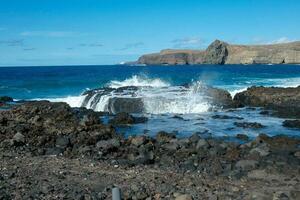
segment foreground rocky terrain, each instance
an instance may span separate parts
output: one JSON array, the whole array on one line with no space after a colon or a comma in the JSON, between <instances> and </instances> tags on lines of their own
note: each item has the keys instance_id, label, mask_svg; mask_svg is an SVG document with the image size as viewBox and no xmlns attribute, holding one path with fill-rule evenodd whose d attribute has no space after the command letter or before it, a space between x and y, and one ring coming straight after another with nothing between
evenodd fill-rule
<instances>
[{"instance_id":1,"label":"foreground rocky terrain","mask_svg":"<svg viewBox=\"0 0 300 200\"><path fill-rule=\"evenodd\" d=\"M96 112L83 108L70 108L66 103L52 103L45 101L37 101L14 105L8 110L0 111L0 199L111 199L111 189L116 186L121 188L123 199L175 199L179 200L202 199L300 199L300 139L284 136L269 137L263 134L251 140L245 135L237 135L237 142L226 141L221 138L212 138L196 133L187 138L176 138L175 134L164 132L158 132L155 138L145 135L124 137L117 131L117 127L146 122L147 118L135 117L123 112L111 116L108 124L100 120L106 113ZM243 98L235 98L233 106L249 105L245 99L255 94L257 89L253 88L243 94ZM239 124L237 125L259 127L259 124ZM285 125L297 124L297 121L287 121ZM262 91L269 90L261 88Z\"/></svg>"},{"instance_id":2,"label":"foreground rocky terrain","mask_svg":"<svg viewBox=\"0 0 300 200\"><path fill-rule=\"evenodd\" d=\"M203 51L199 50L163 50L158 53L149 54L141 56L138 60L136 64L157 65L165 64L168 65L178 65L211 64L279 64L300 64L300 42L294 42L281 44L265 45L234 45L218 40L217 40L210 44L207 49Z\"/></svg>"}]
</instances>

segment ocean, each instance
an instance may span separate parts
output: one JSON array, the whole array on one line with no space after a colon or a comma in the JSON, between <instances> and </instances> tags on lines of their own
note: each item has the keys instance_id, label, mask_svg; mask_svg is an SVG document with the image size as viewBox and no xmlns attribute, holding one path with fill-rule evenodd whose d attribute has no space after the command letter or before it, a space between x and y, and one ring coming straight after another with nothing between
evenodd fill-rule
<instances>
[{"instance_id":1,"label":"ocean","mask_svg":"<svg viewBox=\"0 0 300 200\"><path fill-rule=\"evenodd\" d=\"M244 133L253 137L261 133L273 135L281 134L300 135L298 130L284 128L281 124L284 119L261 115L259 109L237 109L231 113L227 110L219 110L217 114L228 114L242 118L246 121L263 123L266 127L260 130L247 130L233 126L234 119L213 119L212 116L216 114L197 92L197 88L202 85L207 85L228 90L232 96L250 86L269 86L292 87L300 85L300 65L224 65L174 66L135 66L111 65L109 66L60 66L38 67L0 67L0 96L10 96L17 100L40 100L44 99L56 102L60 101L66 102L73 107L80 107L84 99L83 92L92 89L104 87L117 88L127 86L137 86L141 88L137 95L143 98L146 107L144 115L150 119L147 123L119 129L126 134L145 134L153 135L161 130L175 132L180 136L185 136L197 132L224 137L232 136L239 133ZM107 100L116 94L105 95L95 106L91 102L85 106L98 111L105 111ZM180 86L185 84L192 85L191 90L185 91L180 90Z\"/></svg>"}]
</instances>

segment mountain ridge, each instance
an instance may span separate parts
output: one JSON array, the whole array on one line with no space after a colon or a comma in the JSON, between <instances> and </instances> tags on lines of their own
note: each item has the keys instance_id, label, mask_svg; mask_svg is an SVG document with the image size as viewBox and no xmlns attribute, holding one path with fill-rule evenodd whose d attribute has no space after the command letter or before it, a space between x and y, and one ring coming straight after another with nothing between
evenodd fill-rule
<instances>
[{"instance_id":1,"label":"mountain ridge","mask_svg":"<svg viewBox=\"0 0 300 200\"><path fill-rule=\"evenodd\" d=\"M136 64L155 65L185 65L208 64L217 64L221 65L228 64L300 64L300 41L286 43L259 45L253 45L231 44L220 40L216 40L208 46L206 50L178 49L164 49L157 53L146 54L141 56L136 62Z\"/></svg>"}]
</instances>

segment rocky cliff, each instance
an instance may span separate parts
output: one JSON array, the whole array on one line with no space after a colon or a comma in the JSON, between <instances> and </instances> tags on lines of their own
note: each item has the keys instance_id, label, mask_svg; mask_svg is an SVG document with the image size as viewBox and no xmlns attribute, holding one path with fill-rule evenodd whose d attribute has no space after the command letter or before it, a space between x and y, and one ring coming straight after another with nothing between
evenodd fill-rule
<instances>
[{"instance_id":1,"label":"rocky cliff","mask_svg":"<svg viewBox=\"0 0 300 200\"><path fill-rule=\"evenodd\" d=\"M234 45L218 40L217 40L210 44L206 50L163 50L158 53L144 55L139 58L137 62L138 64L155 65L165 64L166 65L183 65L206 64L275 64L300 64L300 42L294 42L281 44L263 45Z\"/></svg>"}]
</instances>

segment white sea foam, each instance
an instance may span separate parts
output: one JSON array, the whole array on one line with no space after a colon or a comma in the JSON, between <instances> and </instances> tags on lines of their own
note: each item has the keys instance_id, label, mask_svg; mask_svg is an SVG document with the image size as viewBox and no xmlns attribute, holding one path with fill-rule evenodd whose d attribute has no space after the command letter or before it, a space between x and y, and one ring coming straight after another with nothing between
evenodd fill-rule
<instances>
[{"instance_id":1,"label":"white sea foam","mask_svg":"<svg viewBox=\"0 0 300 200\"><path fill-rule=\"evenodd\" d=\"M229 93L230 93L232 98L238 93L242 92L247 90L248 87L242 87L244 88L230 90L229 88Z\"/></svg>"},{"instance_id":2,"label":"white sea foam","mask_svg":"<svg viewBox=\"0 0 300 200\"><path fill-rule=\"evenodd\" d=\"M128 86L146 87L166 87L170 86L170 84L158 78L153 79L145 77L134 75L132 77L123 81L119 81L115 80L110 82L107 86L111 88L116 88Z\"/></svg>"},{"instance_id":3,"label":"white sea foam","mask_svg":"<svg viewBox=\"0 0 300 200\"><path fill-rule=\"evenodd\" d=\"M154 92L155 93L147 92L142 94L146 112L155 114L170 113L178 113L182 114L195 113L200 113L207 112L211 106L204 98L200 91L202 86L202 82L195 82L189 89L178 86L170 87L169 88Z\"/></svg>"},{"instance_id":4,"label":"white sea foam","mask_svg":"<svg viewBox=\"0 0 300 200\"><path fill-rule=\"evenodd\" d=\"M110 93L101 97L96 105L93 100L96 96L91 97L86 105L87 108L93 109L96 111L107 111L109 102L110 99L114 97L140 98L143 100L145 111L148 113L156 114L169 113L179 113L183 114L194 113L200 113L207 112L211 107L211 106L200 91L203 86L202 82L197 81L193 82L191 87L187 88L180 86L171 86L171 84L158 78L149 78L135 75L130 78L120 81L112 81L106 85L112 88L118 88L128 86L136 86L140 88L135 92L134 97L130 95ZM248 80L243 84L220 87L228 90L233 97L238 93L243 91L253 85L277 86L280 87L295 87L300 85L300 78L293 78L279 79L273 78L275 79L256 79ZM70 96L63 98L53 98L48 100L55 102L65 102L74 107L81 107L86 96Z\"/></svg>"},{"instance_id":5,"label":"white sea foam","mask_svg":"<svg viewBox=\"0 0 300 200\"><path fill-rule=\"evenodd\" d=\"M38 99L33 99L36 100L48 100L52 102L63 102L67 103L72 107L81 107L82 104L86 96L87 95L83 95L79 96L71 96L59 98L54 98L40 99L42 98Z\"/></svg>"}]
</instances>

